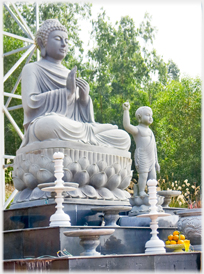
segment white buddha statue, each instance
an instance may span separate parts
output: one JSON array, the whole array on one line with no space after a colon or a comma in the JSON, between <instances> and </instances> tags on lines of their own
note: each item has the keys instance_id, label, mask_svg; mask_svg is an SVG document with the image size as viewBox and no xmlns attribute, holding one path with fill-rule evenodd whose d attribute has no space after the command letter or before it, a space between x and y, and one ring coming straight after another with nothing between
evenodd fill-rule
<instances>
[{"instance_id":1,"label":"white buddha statue","mask_svg":"<svg viewBox=\"0 0 204 274\"><path fill-rule=\"evenodd\" d=\"M89 95L89 84L83 79L76 78L76 74L77 68L75 67L70 71L65 67L61 63L68 51L68 36L66 28L56 19L47 19L39 29L36 35L36 46L40 49L42 58L39 61L25 65L22 74L22 98L24 113L24 125L25 133L21 148L31 143L47 140L68 140L86 143L92 145L112 147L128 151L130 144L130 138L128 134L114 125L108 124L100 124L94 121L94 113L92 101Z\"/></svg>"}]
</instances>

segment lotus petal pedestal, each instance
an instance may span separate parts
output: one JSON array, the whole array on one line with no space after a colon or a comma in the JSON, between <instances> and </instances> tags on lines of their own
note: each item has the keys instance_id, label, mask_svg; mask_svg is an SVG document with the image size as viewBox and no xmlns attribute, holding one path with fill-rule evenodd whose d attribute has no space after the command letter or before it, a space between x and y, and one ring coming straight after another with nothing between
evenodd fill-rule
<instances>
[{"instance_id":1,"label":"lotus petal pedestal","mask_svg":"<svg viewBox=\"0 0 204 274\"><path fill-rule=\"evenodd\" d=\"M116 223L119 218L119 212L124 212L129 211L133 208L129 206L102 206L100 207L91 208L92 211L95 211L104 213L104 216L105 226L120 226L116 224Z\"/></svg>"},{"instance_id":2,"label":"lotus petal pedestal","mask_svg":"<svg viewBox=\"0 0 204 274\"><path fill-rule=\"evenodd\" d=\"M92 145L69 140L65 141L55 139L55 141L51 140L46 140L39 142L34 142L25 146L20 148L16 153L14 161L14 169L12 173L15 188L19 191L11 205L10 209L15 208L27 207L44 204L46 199L52 201L53 195L39 190L39 184L51 182L55 182L53 155L56 152L64 153L63 166L64 175L63 180L66 182L75 182L79 184L78 188L73 191L67 191L65 196L65 201L73 201L76 205L80 199L80 205L84 200L86 205L90 200L91 204L101 205L103 200L103 205L129 205L130 194L125 189L129 186L132 176L131 164L132 166L131 153L125 150L109 147Z\"/></svg>"},{"instance_id":3,"label":"lotus petal pedestal","mask_svg":"<svg viewBox=\"0 0 204 274\"><path fill-rule=\"evenodd\" d=\"M82 229L80 230L68 231L64 231L64 235L68 237L79 237L81 246L83 247L85 251L80 254L82 256L97 256L102 254L96 251L96 247L100 244L100 239L99 241L100 236L109 235L113 233L114 233L115 229Z\"/></svg>"}]
</instances>

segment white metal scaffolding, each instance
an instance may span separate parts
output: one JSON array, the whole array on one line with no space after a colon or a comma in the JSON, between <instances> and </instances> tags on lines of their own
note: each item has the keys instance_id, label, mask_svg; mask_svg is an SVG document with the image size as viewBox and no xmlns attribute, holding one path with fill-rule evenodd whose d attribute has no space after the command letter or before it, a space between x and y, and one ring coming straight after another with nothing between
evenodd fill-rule
<instances>
[{"instance_id":1,"label":"white metal scaffolding","mask_svg":"<svg viewBox=\"0 0 204 274\"><path fill-rule=\"evenodd\" d=\"M6 136L4 136L4 115L6 115L12 125L18 134L21 139L23 139L23 134L16 122L14 117L12 117L10 111L16 109L22 108L21 99L21 95L15 94L17 88L21 81L21 72L18 77L14 86L10 88L11 92L4 92L4 84L7 80L26 58L26 63L29 63L36 49L34 41L34 35L28 26L25 19L23 17L15 4L11 3L3 2L0 6L0 12L2 19L0 26L1 31L2 30L0 50L1 56L2 57L1 68L2 73L1 74L0 89L1 91L0 100L1 108L0 119L1 151L1 172L2 194L3 208L5 209L17 192L16 189L5 203L5 174L4 170L6 166L5 163L5 159L14 159L15 155L5 155L5 144ZM10 15L15 21L23 32L26 37L17 35L15 33L7 32L3 31L3 5ZM5 35L25 42L25 46L8 52L3 53L3 36ZM12 66L8 72L4 76L3 69L4 57L6 61L7 56L14 54L21 51L25 51L16 63ZM36 32L39 27L39 20L38 3L35 3L36 7ZM15 106L9 107L10 103L13 98L19 99L20 103ZM39 52L37 49L37 61L39 58ZM8 97L5 104L4 101L5 97Z\"/></svg>"}]
</instances>

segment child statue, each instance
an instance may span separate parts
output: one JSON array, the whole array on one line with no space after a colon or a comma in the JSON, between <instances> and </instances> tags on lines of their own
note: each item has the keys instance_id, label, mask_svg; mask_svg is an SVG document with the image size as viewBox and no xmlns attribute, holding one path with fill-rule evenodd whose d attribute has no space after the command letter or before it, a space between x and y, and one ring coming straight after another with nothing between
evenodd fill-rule
<instances>
[{"instance_id":1,"label":"child statue","mask_svg":"<svg viewBox=\"0 0 204 274\"><path fill-rule=\"evenodd\" d=\"M139 125L135 126L131 125L130 122L129 112L130 106L129 102L125 102L123 105L124 114L123 112L123 125L126 131L132 135L134 139L136 144L136 148L134 156L135 164L136 169L139 175L138 184L139 192L139 196L142 197L147 196L145 189L147 180L152 179L156 179L156 171L160 172L160 168L157 157L157 152L155 139L154 135L152 131L149 127L153 121L152 115L153 115L152 108L145 106L138 108L135 114L138 121Z\"/></svg>"}]
</instances>

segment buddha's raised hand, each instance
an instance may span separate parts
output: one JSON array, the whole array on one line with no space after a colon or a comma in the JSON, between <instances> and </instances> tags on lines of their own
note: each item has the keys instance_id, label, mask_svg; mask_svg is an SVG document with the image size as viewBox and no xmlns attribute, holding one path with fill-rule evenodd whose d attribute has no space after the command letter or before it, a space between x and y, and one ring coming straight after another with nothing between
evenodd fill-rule
<instances>
[{"instance_id":1,"label":"buddha's raised hand","mask_svg":"<svg viewBox=\"0 0 204 274\"><path fill-rule=\"evenodd\" d=\"M84 80L82 79L76 78L76 85L79 89L79 97L82 102L87 102L90 88L88 83Z\"/></svg>"},{"instance_id":2,"label":"buddha's raised hand","mask_svg":"<svg viewBox=\"0 0 204 274\"><path fill-rule=\"evenodd\" d=\"M68 75L66 83L66 87L68 91L72 94L76 92L76 76L77 66L75 66L70 72Z\"/></svg>"}]
</instances>

